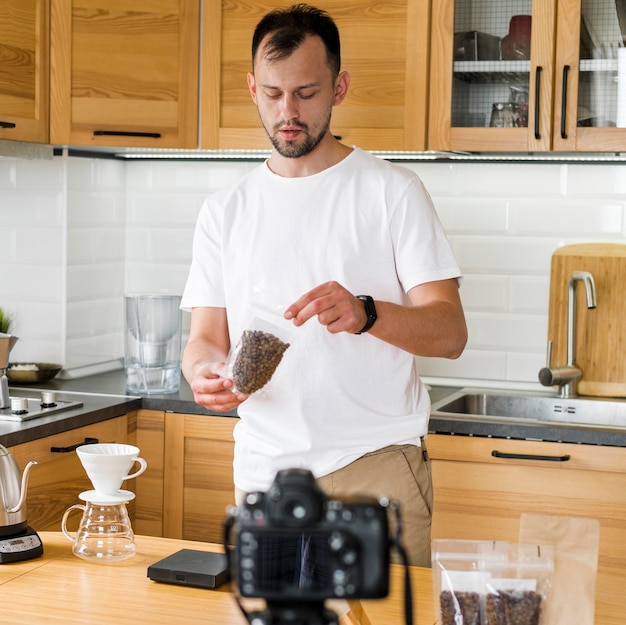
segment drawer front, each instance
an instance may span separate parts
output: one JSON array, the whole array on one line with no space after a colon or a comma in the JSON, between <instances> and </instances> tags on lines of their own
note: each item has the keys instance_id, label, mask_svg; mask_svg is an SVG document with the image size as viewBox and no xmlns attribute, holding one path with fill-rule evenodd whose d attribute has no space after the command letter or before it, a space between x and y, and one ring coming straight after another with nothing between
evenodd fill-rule
<instances>
[{"instance_id":1,"label":"drawer front","mask_svg":"<svg viewBox=\"0 0 626 625\"><path fill-rule=\"evenodd\" d=\"M565 470L569 469L626 473L626 448L578 444L492 438L437 434L431 434L426 440L429 456L433 459L513 465L543 466Z\"/></svg>"}]
</instances>

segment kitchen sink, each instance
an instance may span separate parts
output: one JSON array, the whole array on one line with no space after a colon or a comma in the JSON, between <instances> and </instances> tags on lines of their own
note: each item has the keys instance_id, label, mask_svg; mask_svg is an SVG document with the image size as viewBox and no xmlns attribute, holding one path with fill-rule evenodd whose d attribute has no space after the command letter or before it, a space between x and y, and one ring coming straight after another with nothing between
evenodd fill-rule
<instances>
[{"instance_id":1,"label":"kitchen sink","mask_svg":"<svg viewBox=\"0 0 626 625\"><path fill-rule=\"evenodd\" d=\"M555 395L527 392L505 392L470 389L462 389L432 404L432 415L442 417L451 416L493 421L513 420L520 421L551 422L626 427L626 400L584 397L562 398Z\"/></svg>"}]
</instances>

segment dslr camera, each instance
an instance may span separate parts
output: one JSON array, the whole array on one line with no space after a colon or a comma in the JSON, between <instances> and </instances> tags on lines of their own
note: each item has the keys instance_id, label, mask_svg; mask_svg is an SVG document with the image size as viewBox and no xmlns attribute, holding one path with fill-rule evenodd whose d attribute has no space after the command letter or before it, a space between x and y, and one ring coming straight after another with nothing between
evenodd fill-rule
<instances>
[{"instance_id":1,"label":"dslr camera","mask_svg":"<svg viewBox=\"0 0 626 625\"><path fill-rule=\"evenodd\" d=\"M268 491L248 494L243 505L233 510L231 514L236 531L235 548L230 555L232 575L242 597L264 598L268 603L291 604L323 602L326 598L363 599L387 597L389 586L390 543L387 507L382 499L364 498L345 500L331 499L322 491L310 471L298 469L288 469L279 472Z\"/></svg>"}]
</instances>

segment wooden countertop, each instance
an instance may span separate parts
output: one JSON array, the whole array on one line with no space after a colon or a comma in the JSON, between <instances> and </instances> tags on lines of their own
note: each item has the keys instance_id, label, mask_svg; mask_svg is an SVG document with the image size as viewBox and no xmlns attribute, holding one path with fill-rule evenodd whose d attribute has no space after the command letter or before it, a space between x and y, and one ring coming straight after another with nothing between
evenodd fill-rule
<instances>
[{"instance_id":1,"label":"wooden countertop","mask_svg":"<svg viewBox=\"0 0 626 625\"><path fill-rule=\"evenodd\" d=\"M1 622L5 625L41 625L47 623L94 625L168 625L202 623L212 625L245 625L245 621L227 585L212 591L153 582L147 576L147 566L183 548L220 551L219 546L206 543L142 536L136 536L137 554L128 560L113 564L96 564L87 562L73 555L70 542L59 532L40 532L44 547L43 557L27 561L0 565ZM370 625L400 625L404 623L403 568L391 565L391 592L387 599L360 602ZM418 625L431 625L434 621L431 569L411 568L413 590L414 622ZM360 621L346 618L346 622L356 624Z\"/></svg>"}]
</instances>

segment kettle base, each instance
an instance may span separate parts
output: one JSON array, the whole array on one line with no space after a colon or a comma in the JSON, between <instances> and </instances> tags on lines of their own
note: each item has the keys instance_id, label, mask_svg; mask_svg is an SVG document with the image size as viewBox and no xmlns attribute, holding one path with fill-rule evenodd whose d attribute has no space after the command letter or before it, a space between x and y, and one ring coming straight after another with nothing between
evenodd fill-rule
<instances>
[{"instance_id":1,"label":"kettle base","mask_svg":"<svg viewBox=\"0 0 626 625\"><path fill-rule=\"evenodd\" d=\"M43 545L41 540L37 533L31 527L27 526L25 530L11 536L7 536L0 538L0 564L20 561L37 558L43 555Z\"/></svg>"}]
</instances>

